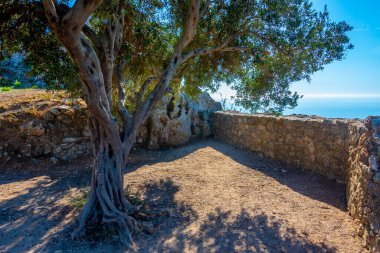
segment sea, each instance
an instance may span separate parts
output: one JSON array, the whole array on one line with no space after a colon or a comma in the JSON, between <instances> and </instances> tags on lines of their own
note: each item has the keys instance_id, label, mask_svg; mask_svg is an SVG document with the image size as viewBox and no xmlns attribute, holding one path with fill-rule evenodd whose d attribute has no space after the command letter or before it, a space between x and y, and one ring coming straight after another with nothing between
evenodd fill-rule
<instances>
[{"instance_id":1,"label":"sea","mask_svg":"<svg viewBox=\"0 0 380 253\"><path fill-rule=\"evenodd\" d=\"M380 97L354 98L339 97L337 98L324 98L320 97L314 98L309 98L303 97L298 102L298 106L293 109L289 109L285 110L284 115L298 114L311 115L317 115L322 117L335 118L355 118L364 119L368 116L380 116Z\"/></svg>"}]
</instances>

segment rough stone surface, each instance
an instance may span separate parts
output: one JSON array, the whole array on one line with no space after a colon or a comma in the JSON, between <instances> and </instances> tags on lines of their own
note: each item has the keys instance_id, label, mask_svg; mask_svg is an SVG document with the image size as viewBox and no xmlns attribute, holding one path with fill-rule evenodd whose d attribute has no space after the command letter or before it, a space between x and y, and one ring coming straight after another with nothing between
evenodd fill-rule
<instances>
[{"instance_id":1,"label":"rough stone surface","mask_svg":"<svg viewBox=\"0 0 380 253\"><path fill-rule=\"evenodd\" d=\"M92 150L89 132L87 128L87 111L84 103L79 101L71 106L65 105L61 105L53 107L47 110L38 118L24 118L17 119L18 127L10 127L13 123L0 121L0 130L8 133L1 135L7 137L0 140L0 161L4 160L8 161L14 157L17 158L23 157L34 158L44 156L50 157L53 162L57 162L60 160L71 160L86 155L91 154ZM153 149L164 147L176 146L185 144L194 138L210 136L211 132L209 123L210 115L215 111L221 109L221 105L211 99L208 93L202 93L197 101L193 101L182 93L176 101L171 97L167 97L154 109L149 118L140 131L137 140L139 144Z\"/></svg>"},{"instance_id":2,"label":"rough stone surface","mask_svg":"<svg viewBox=\"0 0 380 253\"><path fill-rule=\"evenodd\" d=\"M348 209L351 216L358 221L358 234L364 238L369 249L374 252L380 252L380 173L379 169L380 159L380 145L378 141L380 136L380 117L369 117L364 123L357 120L329 119L314 117L304 117L298 116L278 117L263 115L247 115L229 112L216 112L213 117L212 123L215 136L217 139L239 148L257 152L263 156L281 161L293 166L311 170L328 177L347 184L347 191Z\"/></svg>"},{"instance_id":3,"label":"rough stone surface","mask_svg":"<svg viewBox=\"0 0 380 253\"><path fill-rule=\"evenodd\" d=\"M191 139L207 137L211 135L210 118L213 112L217 111L222 109L220 103L213 100L207 92L201 94L196 101L192 100L184 94L180 94L178 98L170 97L166 97L154 108L146 122L141 128L137 138L137 143L142 144L151 149L156 149L162 147L169 147L182 145L188 143Z\"/></svg>"},{"instance_id":4,"label":"rough stone surface","mask_svg":"<svg viewBox=\"0 0 380 253\"><path fill-rule=\"evenodd\" d=\"M380 252L380 186L379 182L380 176L379 172L380 156L380 145L377 141L377 137L380 132L380 117L368 117L365 122L366 129L361 125L350 125L349 167L348 168L347 190L348 208L351 216L360 221L358 229L359 234L363 237L372 252Z\"/></svg>"},{"instance_id":5,"label":"rough stone surface","mask_svg":"<svg viewBox=\"0 0 380 253\"><path fill-rule=\"evenodd\" d=\"M339 120L314 117L277 117L265 115L249 115L226 112L218 112L214 114L213 125L216 138L239 148L250 150L257 152L268 158L272 158L293 166L310 169L318 173L341 182L345 182L347 167L349 139L349 132L348 125L356 121L348 120Z\"/></svg>"}]
</instances>

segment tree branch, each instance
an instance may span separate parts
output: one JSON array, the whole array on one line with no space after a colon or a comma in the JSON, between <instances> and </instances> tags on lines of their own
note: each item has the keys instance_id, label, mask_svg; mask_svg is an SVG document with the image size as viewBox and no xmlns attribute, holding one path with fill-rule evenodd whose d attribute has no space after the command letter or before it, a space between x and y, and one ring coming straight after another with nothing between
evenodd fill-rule
<instances>
[{"instance_id":1,"label":"tree branch","mask_svg":"<svg viewBox=\"0 0 380 253\"><path fill-rule=\"evenodd\" d=\"M140 107L135 111L132 129L130 134L126 143L134 143L135 137L136 139L137 132L141 125L146 119L151 109L165 94L168 90L170 84L177 69L180 64L180 60L182 55L183 49L192 42L195 36L196 30L198 25L200 8L200 0L191 0L190 5L188 9L187 19L184 26L181 36L178 41L174 52L172 56L169 64L164 70L160 79L152 92L148 95L146 99ZM125 150L129 150L132 146L127 146Z\"/></svg>"},{"instance_id":2,"label":"tree branch","mask_svg":"<svg viewBox=\"0 0 380 253\"><path fill-rule=\"evenodd\" d=\"M132 124L132 117L128 111L125 106L126 97L125 86L124 72L125 62L122 62L117 65L116 72L116 82L118 90L117 110L119 114L122 119L123 125L123 139L126 140L131 128Z\"/></svg>"},{"instance_id":3,"label":"tree branch","mask_svg":"<svg viewBox=\"0 0 380 253\"><path fill-rule=\"evenodd\" d=\"M180 64L181 64L193 57L210 54L221 52L226 52L245 51L250 51L253 49L246 47L227 47L228 45L239 33L235 33L227 38L220 46L212 48L204 49L198 49L192 50L186 54L182 55L181 59L180 60Z\"/></svg>"},{"instance_id":4,"label":"tree branch","mask_svg":"<svg viewBox=\"0 0 380 253\"><path fill-rule=\"evenodd\" d=\"M117 18L110 20L100 40L100 44L98 51L99 55L101 59L101 66L103 73L105 88L107 95L108 102L112 105L112 90L113 74L114 64L117 57L122 44L123 31L124 27L124 17L120 9L120 12Z\"/></svg>"},{"instance_id":5,"label":"tree branch","mask_svg":"<svg viewBox=\"0 0 380 253\"><path fill-rule=\"evenodd\" d=\"M243 52L243 51L247 52L251 52L252 50L251 48L247 47L227 47L223 48L221 47L217 47L215 48L203 49L199 49L193 50L188 53L182 57L180 62L181 64L193 57L210 54L222 52L234 52L238 51Z\"/></svg>"},{"instance_id":6,"label":"tree branch","mask_svg":"<svg viewBox=\"0 0 380 253\"><path fill-rule=\"evenodd\" d=\"M156 77L151 77L145 80L145 81L139 90L138 95L137 93L136 103L136 107L135 112L136 112L140 110L142 105L144 102L144 94L145 94L147 89L149 85Z\"/></svg>"},{"instance_id":7,"label":"tree branch","mask_svg":"<svg viewBox=\"0 0 380 253\"><path fill-rule=\"evenodd\" d=\"M74 33L79 34L88 19L93 13L100 5L103 1L104 0L77 0L74 5L67 14L63 17L62 22L63 26L64 26L70 29L71 28Z\"/></svg>"},{"instance_id":8,"label":"tree branch","mask_svg":"<svg viewBox=\"0 0 380 253\"><path fill-rule=\"evenodd\" d=\"M200 10L200 0L190 0L190 5L188 9L187 18L182 35L178 43L177 42L176 52L180 52L194 39L196 30L198 25Z\"/></svg>"},{"instance_id":9,"label":"tree branch","mask_svg":"<svg viewBox=\"0 0 380 253\"><path fill-rule=\"evenodd\" d=\"M53 0L43 0L42 2L44 7L45 15L49 23L49 24L54 25L58 22L59 22L59 17L57 13L55 1Z\"/></svg>"},{"instance_id":10,"label":"tree branch","mask_svg":"<svg viewBox=\"0 0 380 253\"><path fill-rule=\"evenodd\" d=\"M101 41L98 36L93 29L88 26L89 25L84 25L82 31L86 37L88 37L97 49L98 51L101 47Z\"/></svg>"}]
</instances>

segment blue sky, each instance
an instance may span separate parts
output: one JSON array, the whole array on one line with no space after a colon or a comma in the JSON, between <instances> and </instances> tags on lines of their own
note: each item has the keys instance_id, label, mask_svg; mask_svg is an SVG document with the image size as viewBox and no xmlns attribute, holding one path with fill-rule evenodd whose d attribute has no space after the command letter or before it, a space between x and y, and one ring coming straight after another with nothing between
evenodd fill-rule
<instances>
[{"instance_id":1,"label":"blue sky","mask_svg":"<svg viewBox=\"0 0 380 253\"><path fill-rule=\"evenodd\" d=\"M376 96L380 97L380 0L314 0L313 2L316 9L322 10L326 4L330 14L330 18L335 21L345 21L355 28L349 34L350 39L355 48L349 52L344 60L327 65L324 70L313 75L311 83L304 81L299 82L292 85L292 90L304 94L306 98L314 96L321 97L323 93L330 97L335 95L342 96L346 94L351 97L355 95L359 97L368 96Z\"/></svg>"},{"instance_id":2,"label":"blue sky","mask_svg":"<svg viewBox=\"0 0 380 253\"><path fill-rule=\"evenodd\" d=\"M297 91L306 97L346 97L350 98L355 97L376 97L380 98L380 0L313 0L314 8L321 11L326 4L332 21L345 21L355 28L349 34L351 41L355 48L349 51L345 59L341 61L336 61L329 65L325 66L324 70L314 74L310 83L306 81L302 81L295 83L291 86L291 91ZM224 86L219 90L224 96L229 96L235 93L228 88ZM220 98L219 94L212 97Z\"/></svg>"}]
</instances>

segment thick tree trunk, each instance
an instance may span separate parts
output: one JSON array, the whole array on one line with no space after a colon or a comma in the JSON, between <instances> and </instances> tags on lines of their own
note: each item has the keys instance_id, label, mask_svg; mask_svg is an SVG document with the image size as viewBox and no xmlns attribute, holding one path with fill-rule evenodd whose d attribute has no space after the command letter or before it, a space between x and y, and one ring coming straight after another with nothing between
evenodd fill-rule
<instances>
[{"instance_id":1,"label":"thick tree trunk","mask_svg":"<svg viewBox=\"0 0 380 253\"><path fill-rule=\"evenodd\" d=\"M142 213L149 215L157 215L168 214L167 211L160 211L146 212L135 208L124 198L123 179L123 172L129 152L135 142L138 130L146 118L154 104L162 98L166 93L177 68L182 61L182 51L194 38L199 16L200 1L192 0L188 10L188 17L181 37L178 42L169 65L164 69L160 78L153 90L144 98L148 85L153 79L148 80L143 84L139 93L135 111L132 117L125 107L126 95L123 86L123 64L119 62L117 76L118 98L112 98L112 82L114 75L115 61L121 46L123 34L124 18L122 11L125 1L120 1L117 11L118 18L111 20L100 38L90 27L85 25L88 19L103 1L99 0L77 0L72 8L66 13L57 12L58 6L54 0L42 0L47 21L57 37L63 44L78 67L82 84L83 95L90 113L89 124L95 159L92 175L91 190L88 200L82 212L78 217L76 227L72 235L73 239L85 234L86 224L94 221L113 224L118 232L122 243L127 244L131 243L133 234L140 231L149 231L151 227L145 227L134 219L131 215ZM112 113L112 107L116 104L119 115L122 119L121 134L119 125Z\"/></svg>"},{"instance_id":2,"label":"thick tree trunk","mask_svg":"<svg viewBox=\"0 0 380 253\"><path fill-rule=\"evenodd\" d=\"M132 234L142 231L143 227L130 215L134 212L134 208L126 199L124 195L123 182L123 172L127 158L125 153L113 149L105 131L99 121L91 115L89 119L89 124L93 145L95 160L92 174L91 191L87 202L84 208L78 218L76 227L71 237L75 238L84 235L86 224L92 222L100 222L113 224L119 235L120 239L124 244L128 244L132 242Z\"/></svg>"}]
</instances>

